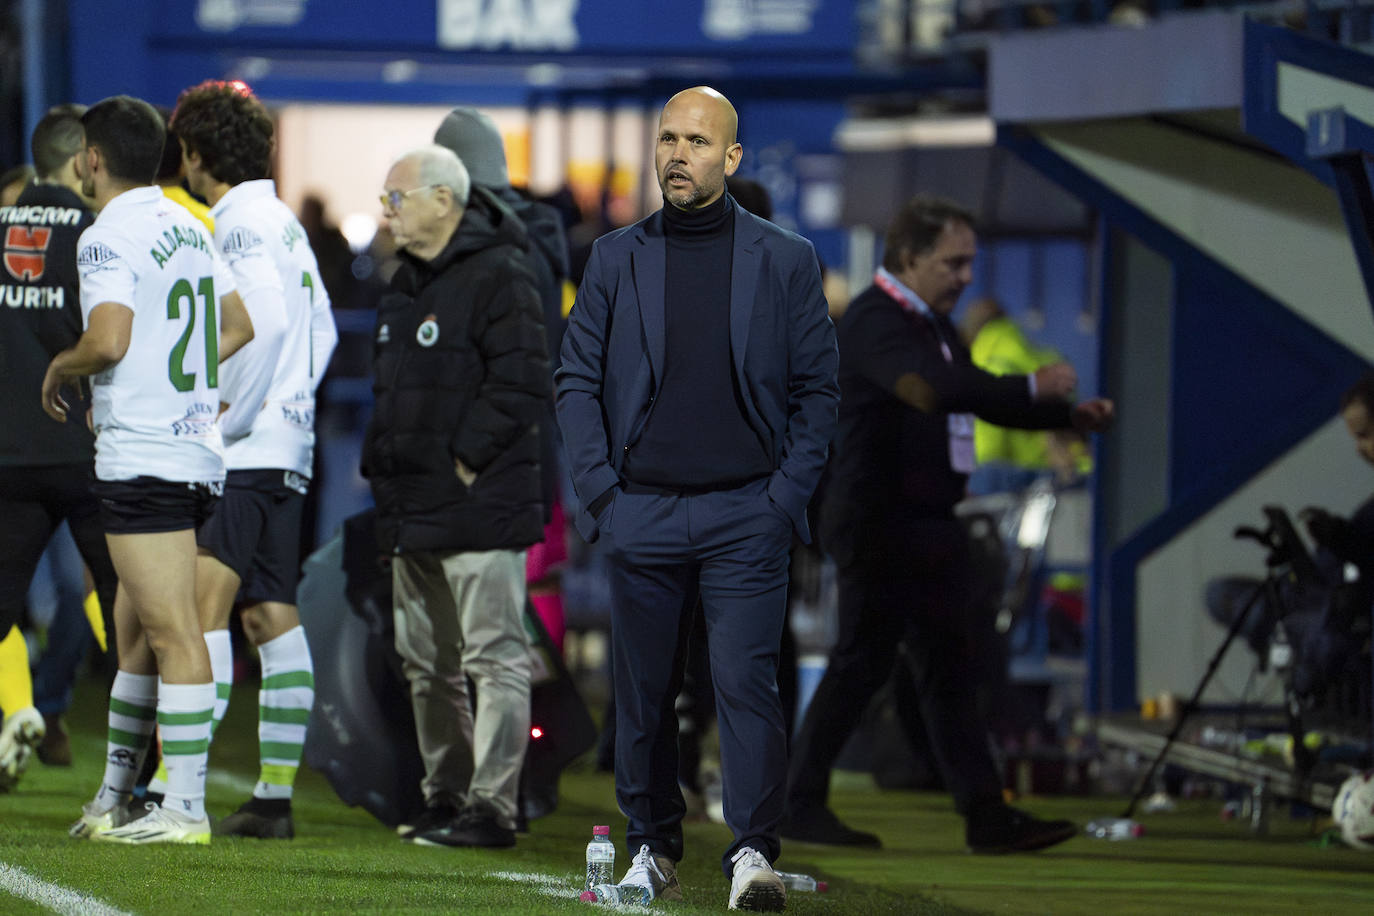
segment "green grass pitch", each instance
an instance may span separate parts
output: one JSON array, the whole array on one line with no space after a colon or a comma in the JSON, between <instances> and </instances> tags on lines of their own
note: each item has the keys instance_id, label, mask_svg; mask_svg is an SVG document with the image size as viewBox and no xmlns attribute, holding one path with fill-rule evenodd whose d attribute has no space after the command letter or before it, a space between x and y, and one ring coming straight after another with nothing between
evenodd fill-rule
<instances>
[{"instance_id":1,"label":"green grass pitch","mask_svg":"<svg viewBox=\"0 0 1374 916\"><path fill-rule=\"evenodd\" d=\"M69 721L77 763L71 768L49 768L35 761L15 791L0 796L0 913L267 914L591 913L596 908L578 901L584 847L594 823L611 823L614 837L623 838L624 820L614 805L612 778L580 760L563 777L561 803L556 813L535 822L512 850L454 850L411 846L362 810L345 807L320 775L303 767L295 796L296 840L287 842L216 838L210 847L116 847L68 839L66 829L96 788L103 765L103 698L95 684L83 683ZM1186 802L1173 814L1142 815L1147 834L1139 840L1112 843L1079 837L1045 853L978 858L963 851L961 823L941 794L878 791L863 774L837 773L833 804L843 818L884 838L882 851L852 851L786 843L778 868L820 876L831 884L828 894L790 893L787 911L796 914L1145 914L1374 913L1374 854L1318 843L1324 821L1292 819L1285 808L1276 808L1267 837L1255 837L1243 823L1221 821L1219 801ZM222 817L249 795L256 772L255 685L240 685L212 750L207 806ZM703 821L686 825L687 856L679 867L685 902L656 902L648 909L683 915L724 911L728 890L718 859L730 839L727 828ZM1087 820L1120 812L1121 798L1045 797L1020 802L1036 814ZM629 864L621 848L616 873Z\"/></svg>"}]
</instances>

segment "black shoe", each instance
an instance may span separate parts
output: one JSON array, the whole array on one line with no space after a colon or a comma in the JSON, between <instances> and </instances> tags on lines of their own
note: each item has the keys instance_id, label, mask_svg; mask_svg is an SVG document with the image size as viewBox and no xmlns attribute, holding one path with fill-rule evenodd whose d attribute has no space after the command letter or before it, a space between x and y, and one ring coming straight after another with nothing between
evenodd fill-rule
<instances>
[{"instance_id":1,"label":"black shoe","mask_svg":"<svg viewBox=\"0 0 1374 916\"><path fill-rule=\"evenodd\" d=\"M36 748L38 759L46 766L69 767L74 763L69 735L59 715L53 714L43 714L46 730L43 740Z\"/></svg>"},{"instance_id":2,"label":"black shoe","mask_svg":"<svg viewBox=\"0 0 1374 916\"><path fill-rule=\"evenodd\" d=\"M1001 854L1039 850L1058 844L1076 835L1077 827L1073 822L1066 820L1045 821L1009 806L999 804L969 817L966 822L966 842L970 852L980 854Z\"/></svg>"},{"instance_id":3,"label":"black shoe","mask_svg":"<svg viewBox=\"0 0 1374 916\"><path fill-rule=\"evenodd\" d=\"M450 801L441 800L428 805L419 815L408 822L397 827L397 831L403 841L413 841L418 833L433 830L453 822L459 815L459 808Z\"/></svg>"},{"instance_id":4,"label":"black shoe","mask_svg":"<svg viewBox=\"0 0 1374 916\"><path fill-rule=\"evenodd\" d=\"M779 833L783 838L815 844L881 848L881 841L877 835L848 827L827 807L823 805L792 809L780 824Z\"/></svg>"},{"instance_id":5,"label":"black shoe","mask_svg":"<svg viewBox=\"0 0 1374 916\"><path fill-rule=\"evenodd\" d=\"M238 836L265 839L294 839L294 826L289 798L272 800L250 798L239 809L216 824L213 830L214 836Z\"/></svg>"},{"instance_id":6,"label":"black shoe","mask_svg":"<svg viewBox=\"0 0 1374 916\"><path fill-rule=\"evenodd\" d=\"M433 846L501 848L515 846L516 836L514 829L503 826L494 812L479 806L471 806L463 810L456 819L441 827L414 834L412 840L415 844Z\"/></svg>"}]
</instances>

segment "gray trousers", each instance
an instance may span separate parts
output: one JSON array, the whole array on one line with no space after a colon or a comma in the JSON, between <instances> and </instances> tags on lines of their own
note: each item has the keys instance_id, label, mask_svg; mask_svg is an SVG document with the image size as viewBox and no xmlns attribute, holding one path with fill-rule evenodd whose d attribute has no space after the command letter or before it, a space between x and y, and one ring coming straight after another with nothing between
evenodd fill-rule
<instances>
[{"instance_id":1,"label":"gray trousers","mask_svg":"<svg viewBox=\"0 0 1374 916\"><path fill-rule=\"evenodd\" d=\"M393 557L393 599L396 647L410 685L419 746L425 768L422 790L427 802L446 795L459 805L481 804L493 810L506 828L515 826L519 776L530 735L530 640L523 621L526 592L524 551L507 550L467 552L419 552ZM475 713L466 686L470 676L477 694Z\"/></svg>"}]
</instances>

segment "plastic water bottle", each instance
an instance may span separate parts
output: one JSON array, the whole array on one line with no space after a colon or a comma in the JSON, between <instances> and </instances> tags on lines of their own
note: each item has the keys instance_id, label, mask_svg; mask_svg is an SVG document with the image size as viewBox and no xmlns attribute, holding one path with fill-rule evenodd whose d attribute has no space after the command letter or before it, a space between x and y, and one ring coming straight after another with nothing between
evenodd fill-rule
<instances>
[{"instance_id":1,"label":"plastic water bottle","mask_svg":"<svg viewBox=\"0 0 1374 916\"><path fill-rule=\"evenodd\" d=\"M647 905L653 901L653 894L650 888L636 884L617 884L601 883L583 892L580 896L580 901L612 905L632 904Z\"/></svg>"},{"instance_id":2,"label":"plastic water bottle","mask_svg":"<svg viewBox=\"0 0 1374 916\"><path fill-rule=\"evenodd\" d=\"M1115 841L1136 839L1144 834L1144 825L1130 818L1103 818L1094 820L1087 825L1085 829L1087 835L1094 838Z\"/></svg>"},{"instance_id":3,"label":"plastic water bottle","mask_svg":"<svg viewBox=\"0 0 1374 916\"><path fill-rule=\"evenodd\" d=\"M828 890L828 883L806 874L777 871L777 875L781 878L786 889L791 891L824 892Z\"/></svg>"},{"instance_id":4,"label":"plastic water bottle","mask_svg":"<svg viewBox=\"0 0 1374 916\"><path fill-rule=\"evenodd\" d=\"M593 836L586 848L586 876L584 884L584 891L589 891L599 885L614 885L615 846L610 839L610 826L599 825L593 827Z\"/></svg>"}]
</instances>

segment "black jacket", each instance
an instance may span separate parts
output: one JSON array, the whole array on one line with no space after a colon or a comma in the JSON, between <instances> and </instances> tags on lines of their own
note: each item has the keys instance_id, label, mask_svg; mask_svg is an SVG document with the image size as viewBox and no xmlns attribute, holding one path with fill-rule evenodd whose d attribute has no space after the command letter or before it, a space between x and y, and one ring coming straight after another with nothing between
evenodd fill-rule
<instances>
[{"instance_id":1,"label":"black jacket","mask_svg":"<svg viewBox=\"0 0 1374 916\"><path fill-rule=\"evenodd\" d=\"M76 193L57 185L29 185L14 206L0 209L0 397L5 403L4 422L0 423L0 466L44 466L91 463L94 453L93 437L86 424L84 404L74 405L65 423L56 423L41 410L39 392L48 364L57 353L75 344L83 329L75 251L80 234L95 218Z\"/></svg>"},{"instance_id":2,"label":"black jacket","mask_svg":"<svg viewBox=\"0 0 1374 916\"><path fill-rule=\"evenodd\" d=\"M566 323L563 317L563 286L569 275L568 247L561 216L552 206L526 198L512 188L505 188L496 192L525 226L530 242L530 263L542 301L547 350L551 359L560 352L563 330ZM541 424L541 473L546 525L552 516L553 504L558 497L557 482L559 476L557 422L551 397Z\"/></svg>"},{"instance_id":3,"label":"black jacket","mask_svg":"<svg viewBox=\"0 0 1374 916\"><path fill-rule=\"evenodd\" d=\"M485 189L474 187L460 226L444 250L430 263L407 256L379 305L374 348L374 412L364 441L362 473L370 479L377 508L379 546L386 551L522 549L542 539L542 506L539 461L539 423L551 389L540 299L527 259L528 238L524 227L506 205ZM455 458L478 474L469 489L455 475Z\"/></svg>"},{"instance_id":4,"label":"black jacket","mask_svg":"<svg viewBox=\"0 0 1374 916\"><path fill-rule=\"evenodd\" d=\"M836 327L840 353L839 383L842 394L822 514L822 526L828 547L837 549L857 528L913 519L951 517L952 507L964 497L967 476L950 466L948 414L967 412L1003 426L1036 429L1071 427L1071 404L1063 401L1032 402L1025 375L997 377L974 366L953 325L943 318L940 331L930 319L906 310L879 288L872 285L853 300ZM936 403L930 413L913 408L895 394L895 382L908 372L918 375L930 388ZM950 352L947 359L941 345L942 337Z\"/></svg>"}]
</instances>

